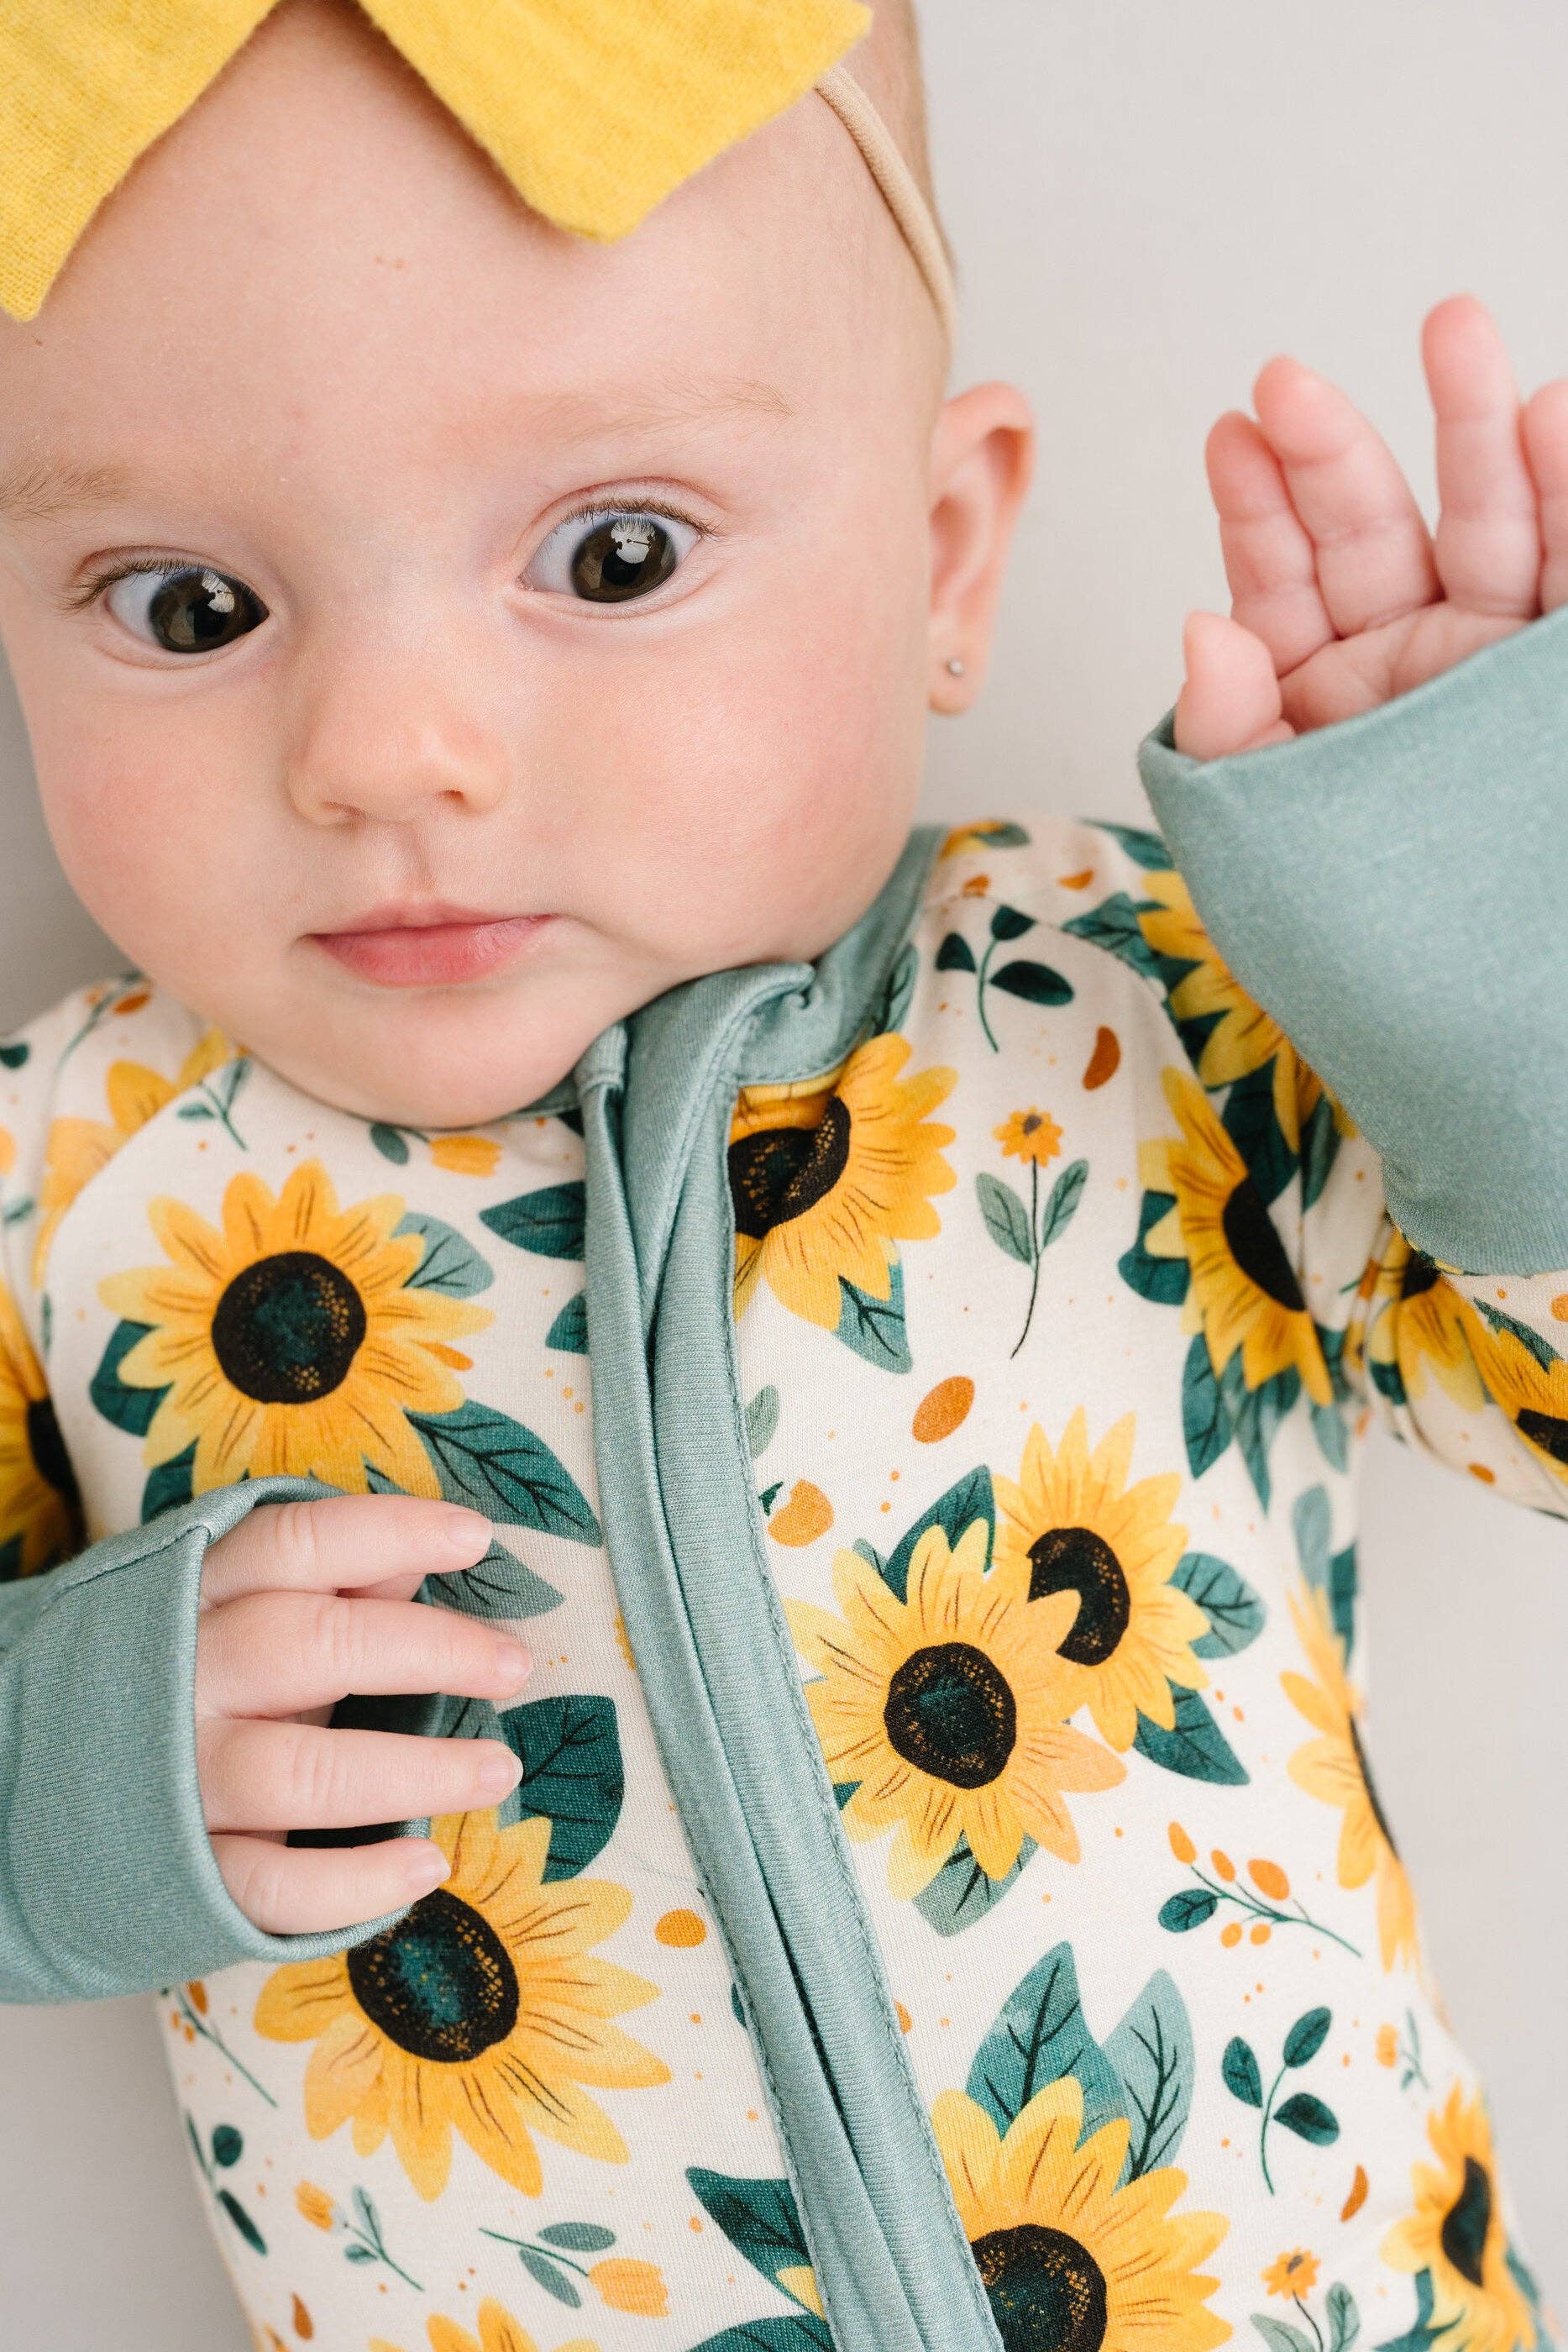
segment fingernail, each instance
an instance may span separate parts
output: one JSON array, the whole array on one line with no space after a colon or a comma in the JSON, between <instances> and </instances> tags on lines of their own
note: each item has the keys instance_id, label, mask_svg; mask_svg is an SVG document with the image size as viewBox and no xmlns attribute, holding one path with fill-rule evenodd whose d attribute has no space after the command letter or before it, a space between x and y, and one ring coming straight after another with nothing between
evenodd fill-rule
<instances>
[{"instance_id":1,"label":"fingernail","mask_svg":"<svg viewBox=\"0 0 1568 2352\"><path fill-rule=\"evenodd\" d=\"M446 1536L453 1548L469 1550L483 1538L488 1542L490 1533L489 1525L478 1513L462 1508L455 1508L448 1512L444 1524Z\"/></svg>"},{"instance_id":2,"label":"fingernail","mask_svg":"<svg viewBox=\"0 0 1568 2352\"><path fill-rule=\"evenodd\" d=\"M516 1786L520 1779L522 1767L517 1756L496 1750L485 1756L478 1765L476 1776L483 1789L499 1793Z\"/></svg>"},{"instance_id":3,"label":"fingernail","mask_svg":"<svg viewBox=\"0 0 1568 2352\"><path fill-rule=\"evenodd\" d=\"M531 1667L531 1656L526 1647L512 1640L502 1640L497 1643L494 1654L494 1666L497 1676L507 1689L516 1688L527 1678Z\"/></svg>"},{"instance_id":4,"label":"fingernail","mask_svg":"<svg viewBox=\"0 0 1568 2352\"><path fill-rule=\"evenodd\" d=\"M426 1892L449 1876L451 1868L449 1858L440 1847L432 1843L412 1849L405 1868L405 1882L413 1892Z\"/></svg>"}]
</instances>

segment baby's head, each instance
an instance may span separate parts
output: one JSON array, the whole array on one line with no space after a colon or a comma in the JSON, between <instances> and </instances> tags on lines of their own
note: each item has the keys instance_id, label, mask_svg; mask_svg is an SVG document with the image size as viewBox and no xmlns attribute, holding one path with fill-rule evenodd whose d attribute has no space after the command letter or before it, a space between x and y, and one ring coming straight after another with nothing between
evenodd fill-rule
<instances>
[{"instance_id":1,"label":"baby's head","mask_svg":"<svg viewBox=\"0 0 1568 2352\"><path fill-rule=\"evenodd\" d=\"M34 320L0 321L0 618L55 845L83 903L140 968L295 1083L337 1106L422 1127L479 1124L538 1097L604 1026L685 979L731 964L816 956L869 905L896 861L919 790L927 709L958 710L976 690L1031 446L1027 404L1003 383L945 398L946 350L928 289L843 123L815 92L693 177L618 244L579 239L536 215L350 0L283 0L209 89L143 158L93 220ZM921 92L909 0L879 0L873 34L848 60L924 174Z\"/></svg>"}]
</instances>

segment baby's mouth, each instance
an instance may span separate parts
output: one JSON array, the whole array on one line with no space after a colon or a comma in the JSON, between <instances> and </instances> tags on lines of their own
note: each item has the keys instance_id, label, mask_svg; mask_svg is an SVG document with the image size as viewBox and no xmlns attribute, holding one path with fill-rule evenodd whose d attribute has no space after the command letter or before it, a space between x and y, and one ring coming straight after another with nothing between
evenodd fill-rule
<instances>
[{"instance_id":1,"label":"baby's mouth","mask_svg":"<svg viewBox=\"0 0 1568 2352\"><path fill-rule=\"evenodd\" d=\"M507 968L528 951L553 918L548 915L505 916L469 910L436 901L382 907L347 927L307 935L310 941L359 978L387 987L444 986L486 978Z\"/></svg>"}]
</instances>

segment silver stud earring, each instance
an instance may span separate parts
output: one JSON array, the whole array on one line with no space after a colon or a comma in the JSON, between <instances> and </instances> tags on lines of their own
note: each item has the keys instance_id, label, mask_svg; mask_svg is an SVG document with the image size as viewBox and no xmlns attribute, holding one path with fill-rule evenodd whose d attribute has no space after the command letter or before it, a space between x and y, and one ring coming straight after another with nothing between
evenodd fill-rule
<instances>
[{"instance_id":1,"label":"silver stud earring","mask_svg":"<svg viewBox=\"0 0 1568 2352\"><path fill-rule=\"evenodd\" d=\"M948 673L955 677L966 675L966 663L959 657L956 656L948 658L946 666Z\"/></svg>"}]
</instances>

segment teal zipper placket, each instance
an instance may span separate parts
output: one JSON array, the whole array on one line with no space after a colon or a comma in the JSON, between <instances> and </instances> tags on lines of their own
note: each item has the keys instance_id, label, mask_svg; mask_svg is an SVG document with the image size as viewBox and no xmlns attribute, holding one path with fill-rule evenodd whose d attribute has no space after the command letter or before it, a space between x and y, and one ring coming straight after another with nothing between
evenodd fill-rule
<instances>
[{"instance_id":1,"label":"teal zipper placket","mask_svg":"<svg viewBox=\"0 0 1568 2352\"><path fill-rule=\"evenodd\" d=\"M601 1511L617 1594L663 1761L740 1991L837 2352L1002 2352L1001 2340L962 2229L900 2033L766 1557L736 1361L732 1297L734 1236L726 1159L733 1105L741 1086L809 1079L838 1066L861 1039L913 920L941 833L920 828L871 910L816 963L744 968L689 982L597 1041L578 1066L587 1180L587 1312Z\"/></svg>"}]
</instances>

